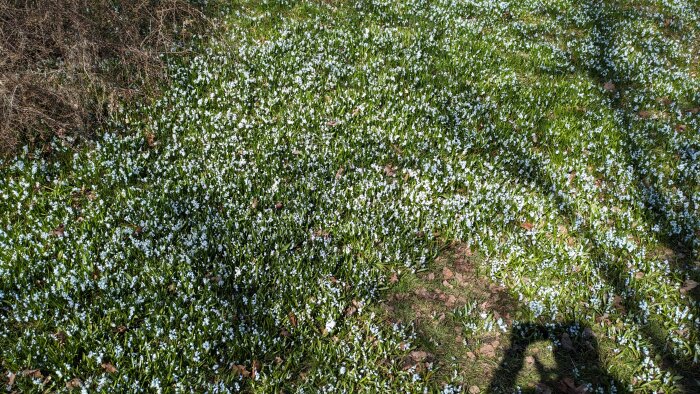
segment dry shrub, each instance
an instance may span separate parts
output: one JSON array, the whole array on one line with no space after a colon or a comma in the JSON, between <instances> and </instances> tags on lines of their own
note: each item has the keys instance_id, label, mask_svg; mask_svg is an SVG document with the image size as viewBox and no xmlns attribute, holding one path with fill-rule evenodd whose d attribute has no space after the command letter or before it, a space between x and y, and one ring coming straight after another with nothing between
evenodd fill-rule
<instances>
[{"instance_id":1,"label":"dry shrub","mask_svg":"<svg viewBox=\"0 0 700 394\"><path fill-rule=\"evenodd\" d=\"M68 141L88 140L102 121L108 118L118 102L153 93L158 83L164 76L164 63L161 54L171 51L208 23L201 4L191 0L0 0L0 156L13 154L21 144L41 144L56 135Z\"/></svg>"}]
</instances>

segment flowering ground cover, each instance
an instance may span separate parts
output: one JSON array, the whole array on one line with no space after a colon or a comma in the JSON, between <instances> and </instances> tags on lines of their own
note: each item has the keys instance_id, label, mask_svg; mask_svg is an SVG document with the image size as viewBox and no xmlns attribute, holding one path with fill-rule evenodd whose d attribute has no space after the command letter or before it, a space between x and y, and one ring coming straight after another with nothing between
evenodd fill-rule
<instances>
[{"instance_id":1,"label":"flowering ground cover","mask_svg":"<svg viewBox=\"0 0 700 394\"><path fill-rule=\"evenodd\" d=\"M194 58L172 60L172 84L156 102L124 110L92 148L74 152L55 141L51 158L29 150L0 166L0 381L9 391L166 392L515 392L665 392L698 390L699 337L700 167L700 7L693 1L421 1L240 1L227 10L224 38L209 42Z\"/></svg>"}]
</instances>

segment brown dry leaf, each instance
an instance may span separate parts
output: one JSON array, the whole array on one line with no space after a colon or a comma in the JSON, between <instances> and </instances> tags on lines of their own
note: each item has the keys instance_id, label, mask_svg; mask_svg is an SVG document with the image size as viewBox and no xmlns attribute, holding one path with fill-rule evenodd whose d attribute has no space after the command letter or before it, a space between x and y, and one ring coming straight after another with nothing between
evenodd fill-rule
<instances>
[{"instance_id":1,"label":"brown dry leaf","mask_svg":"<svg viewBox=\"0 0 700 394\"><path fill-rule=\"evenodd\" d=\"M389 164L387 164L384 168L384 170L383 170L386 176L393 177L395 177L397 169L393 165Z\"/></svg>"},{"instance_id":2,"label":"brown dry leaf","mask_svg":"<svg viewBox=\"0 0 700 394\"><path fill-rule=\"evenodd\" d=\"M627 311L622 303L622 301L623 301L621 296L617 295L615 295L613 301L613 305L619 312L624 314Z\"/></svg>"},{"instance_id":3,"label":"brown dry leaf","mask_svg":"<svg viewBox=\"0 0 700 394\"><path fill-rule=\"evenodd\" d=\"M610 92L615 91L616 87L614 83L612 81L607 81L604 85L603 87L606 91Z\"/></svg>"},{"instance_id":4,"label":"brown dry leaf","mask_svg":"<svg viewBox=\"0 0 700 394\"><path fill-rule=\"evenodd\" d=\"M531 223L527 222L523 222L520 226L525 229L529 231L533 229L534 227L535 226Z\"/></svg>"},{"instance_id":5,"label":"brown dry leaf","mask_svg":"<svg viewBox=\"0 0 700 394\"><path fill-rule=\"evenodd\" d=\"M577 387L574 382L570 377L566 377L557 383L557 388L560 392L568 394L583 394L587 392L586 386L582 385Z\"/></svg>"},{"instance_id":6,"label":"brown dry leaf","mask_svg":"<svg viewBox=\"0 0 700 394\"><path fill-rule=\"evenodd\" d=\"M358 309L354 306L348 306L344 312L346 317L352 316L357 310Z\"/></svg>"},{"instance_id":7,"label":"brown dry leaf","mask_svg":"<svg viewBox=\"0 0 700 394\"><path fill-rule=\"evenodd\" d=\"M442 273L444 280L449 280L453 278L454 276L453 272L447 267L443 267L442 272Z\"/></svg>"},{"instance_id":8,"label":"brown dry leaf","mask_svg":"<svg viewBox=\"0 0 700 394\"><path fill-rule=\"evenodd\" d=\"M67 334L66 333L62 331L59 331L53 334L53 335L56 340L61 344L64 344L67 338Z\"/></svg>"},{"instance_id":9,"label":"brown dry leaf","mask_svg":"<svg viewBox=\"0 0 700 394\"><path fill-rule=\"evenodd\" d=\"M647 119L651 117L653 115L652 112L644 110L638 112L638 116L643 119Z\"/></svg>"},{"instance_id":10,"label":"brown dry leaf","mask_svg":"<svg viewBox=\"0 0 700 394\"><path fill-rule=\"evenodd\" d=\"M60 224L60 225L53 229L51 233L53 235L58 237L62 237L64 234L65 228L64 224Z\"/></svg>"},{"instance_id":11,"label":"brown dry leaf","mask_svg":"<svg viewBox=\"0 0 700 394\"><path fill-rule=\"evenodd\" d=\"M280 210L284 207L283 206L282 202L279 202L279 201L275 203L274 207L276 210Z\"/></svg>"},{"instance_id":12,"label":"brown dry leaf","mask_svg":"<svg viewBox=\"0 0 700 394\"><path fill-rule=\"evenodd\" d=\"M644 272L640 272L642 271L635 273L635 278L639 280L640 279L641 279L645 276Z\"/></svg>"},{"instance_id":13,"label":"brown dry leaf","mask_svg":"<svg viewBox=\"0 0 700 394\"><path fill-rule=\"evenodd\" d=\"M283 337L290 337L291 335L289 331L284 328L283 327L280 331L280 335Z\"/></svg>"},{"instance_id":14,"label":"brown dry leaf","mask_svg":"<svg viewBox=\"0 0 700 394\"><path fill-rule=\"evenodd\" d=\"M431 281L435 279L435 274L431 272L427 275L427 279Z\"/></svg>"},{"instance_id":15,"label":"brown dry leaf","mask_svg":"<svg viewBox=\"0 0 700 394\"><path fill-rule=\"evenodd\" d=\"M568 351L574 351L574 347L571 339L568 333L564 332L561 336L561 340L562 348L563 348Z\"/></svg>"},{"instance_id":16,"label":"brown dry leaf","mask_svg":"<svg viewBox=\"0 0 700 394\"><path fill-rule=\"evenodd\" d=\"M147 145L151 148L155 147L156 146L155 137L153 133L149 132L146 135L146 139Z\"/></svg>"},{"instance_id":17,"label":"brown dry leaf","mask_svg":"<svg viewBox=\"0 0 700 394\"><path fill-rule=\"evenodd\" d=\"M475 386L470 386L468 390L469 394L479 394L481 391L479 387L474 385Z\"/></svg>"},{"instance_id":18,"label":"brown dry leaf","mask_svg":"<svg viewBox=\"0 0 700 394\"><path fill-rule=\"evenodd\" d=\"M33 378L42 379L43 377L43 375L39 369L33 369L29 370L26 370L22 371L22 376L28 376Z\"/></svg>"},{"instance_id":19,"label":"brown dry leaf","mask_svg":"<svg viewBox=\"0 0 700 394\"><path fill-rule=\"evenodd\" d=\"M683 132L687 130L687 126L684 124L679 124L675 126L675 130L678 132Z\"/></svg>"},{"instance_id":20,"label":"brown dry leaf","mask_svg":"<svg viewBox=\"0 0 700 394\"><path fill-rule=\"evenodd\" d=\"M279 365L283 362L283 359L281 357L277 356L275 358L275 363Z\"/></svg>"},{"instance_id":21,"label":"brown dry leaf","mask_svg":"<svg viewBox=\"0 0 700 394\"><path fill-rule=\"evenodd\" d=\"M397 275L394 271L391 276L389 281L393 284L394 283L398 282L398 280L399 280Z\"/></svg>"},{"instance_id":22,"label":"brown dry leaf","mask_svg":"<svg viewBox=\"0 0 700 394\"><path fill-rule=\"evenodd\" d=\"M539 394L552 394L552 389L548 386L546 384L539 382L541 383L537 383L535 390L536 393Z\"/></svg>"},{"instance_id":23,"label":"brown dry leaf","mask_svg":"<svg viewBox=\"0 0 700 394\"><path fill-rule=\"evenodd\" d=\"M253 360L252 363L251 369L252 369L251 376L254 380L258 372L261 368L261 365L258 360Z\"/></svg>"},{"instance_id":24,"label":"brown dry leaf","mask_svg":"<svg viewBox=\"0 0 700 394\"><path fill-rule=\"evenodd\" d=\"M10 389L14 384L16 376L17 375L11 372L8 372L7 375L7 380L8 378L7 385Z\"/></svg>"},{"instance_id":25,"label":"brown dry leaf","mask_svg":"<svg viewBox=\"0 0 700 394\"><path fill-rule=\"evenodd\" d=\"M127 326L121 325L114 329L115 332L119 334L122 334L128 330Z\"/></svg>"},{"instance_id":26,"label":"brown dry leaf","mask_svg":"<svg viewBox=\"0 0 700 394\"><path fill-rule=\"evenodd\" d=\"M336 173L335 176L336 179L340 179L344 174L345 172L345 168L341 166Z\"/></svg>"},{"instance_id":27,"label":"brown dry leaf","mask_svg":"<svg viewBox=\"0 0 700 394\"><path fill-rule=\"evenodd\" d=\"M421 351L417 350L418 351L412 351L409 355L410 358L415 362L421 362L425 360L428 356L428 355L425 351Z\"/></svg>"},{"instance_id":28,"label":"brown dry leaf","mask_svg":"<svg viewBox=\"0 0 700 394\"><path fill-rule=\"evenodd\" d=\"M695 114L700 113L700 107L695 107L693 108L689 108L687 111L693 114Z\"/></svg>"},{"instance_id":29,"label":"brown dry leaf","mask_svg":"<svg viewBox=\"0 0 700 394\"><path fill-rule=\"evenodd\" d=\"M80 379L78 378L74 378L66 382L66 388L70 390L72 390L78 388L82 386L82 383Z\"/></svg>"},{"instance_id":30,"label":"brown dry leaf","mask_svg":"<svg viewBox=\"0 0 700 394\"><path fill-rule=\"evenodd\" d=\"M688 279L684 281L683 285L680 290L682 294L685 294L691 291L698 286L698 282L695 281L691 279Z\"/></svg>"},{"instance_id":31,"label":"brown dry leaf","mask_svg":"<svg viewBox=\"0 0 700 394\"><path fill-rule=\"evenodd\" d=\"M251 209L256 210L259 204L259 202L258 198L253 198L250 204Z\"/></svg>"},{"instance_id":32,"label":"brown dry leaf","mask_svg":"<svg viewBox=\"0 0 700 394\"><path fill-rule=\"evenodd\" d=\"M292 312L290 312L288 316L288 317L290 321L290 325L291 323L292 327L296 327L297 325L297 319L294 313Z\"/></svg>"},{"instance_id":33,"label":"brown dry leaf","mask_svg":"<svg viewBox=\"0 0 700 394\"><path fill-rule=\"evenodd\" d=\"M103 363L99 366L106 372L112 374L116 373L118 371L114 365L110 363Z\"/></svg>"},{"instance_id":34,"label":"brown dry leaf","mask_svg":"<svg viewBox=\"0 0 700 394\"><path fill-rule=\"evenodd\" d=\"M490 344L485 344L479 349L479 353L484 356L487 357L494 357L495 355L495 348Z\"/></svg>"},{"instance_id":35,"label":"brown dry leaf","mask_svg":"<svg viewBox=\"0 0 700 394\"><path fill-rule=\"evenodd\" d=\"M334 127L340 123L336 120L330 120L325 123L327 126Z\"/></svg>"},{"instance_id":36,"label":"brown dry leaf","mask_svg":"<svg viewBox=\"0 0 700 394\"><path fill-rule=\"evenodd\" d=\"M532 356L526 356L525 359L526 363L530 365L534 364L535 362L535 358Z\"/></svg>"},{"instance_id":37,"label":"brown dry leaf","mask_svg":"<svg viewBox=\"0 0 700 394\"><path fill-rule=\"evenodd\" d=\"M239 365L234 364L231 368L233 372L244 377L246 377L250 376L250 373L244 365L237 364Z\"/></svg>"}]
</instances>

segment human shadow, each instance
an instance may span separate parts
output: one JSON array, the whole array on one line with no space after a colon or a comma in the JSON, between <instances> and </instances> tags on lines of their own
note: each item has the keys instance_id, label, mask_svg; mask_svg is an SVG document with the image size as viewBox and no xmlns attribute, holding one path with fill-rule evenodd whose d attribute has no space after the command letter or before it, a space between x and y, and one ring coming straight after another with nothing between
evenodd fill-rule
<instances>
[{"instance_id":1,"label":"human shadow","mask_svg":"<svg viewBox=\"0 0 700 394\"><path fill-rule=\"evenodd\" d=\"M549 324L523 323L512 327L510 334L510 345L498 367L490 384L488 392L497 393L562 393L573 394L582 393L601 388L608 392L622 389L623 385L607 373L600 361L597 340L589 327L573 321L560 324ZM528 348L539 342L551 342L555 366L547 368L538 355L527 356ZM517 386L517 379L526 362L533 365L539 377L538 385L522 388ZM578 382L581 377L586 383Z\"/></svg>"}]
</instances>

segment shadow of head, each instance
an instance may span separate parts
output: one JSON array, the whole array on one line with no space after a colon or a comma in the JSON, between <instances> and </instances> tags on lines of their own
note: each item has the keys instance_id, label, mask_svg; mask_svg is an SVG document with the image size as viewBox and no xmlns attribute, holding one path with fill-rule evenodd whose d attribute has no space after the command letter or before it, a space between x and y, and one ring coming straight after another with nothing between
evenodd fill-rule
<instances>
[{"instance_id":1,"label":"shadow of head","mask_svg":"<svg viewBox=\"0 0 700 394\"><path fill-rule=\"evenodd\" d=\"M622 391L623 386L607 373L599 358L598 343L593 332L589 327L577 322L567 322L556 324L547 324L523 323L513 326L510 336L510 345L493 377L489 387L489 392L498 393L556 393L579 394L594 392L601 387L606 392ZM526 387L518 387L518 378L527 363L529 369L536 372L538 381L525 383ZM552 357L549 362L542 361L546 355L531 354L533 349L541 347L543 343L551 348Z\"/></svg>"}]
</instances>

